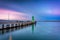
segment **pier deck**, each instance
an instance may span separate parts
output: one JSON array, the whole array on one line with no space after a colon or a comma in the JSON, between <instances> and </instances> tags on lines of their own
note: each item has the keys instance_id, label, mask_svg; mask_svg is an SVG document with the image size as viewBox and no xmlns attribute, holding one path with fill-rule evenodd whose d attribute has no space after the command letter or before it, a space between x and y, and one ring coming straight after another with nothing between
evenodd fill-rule
<instances>
[{"instance_id":1,"label":"pier deck","mask_svg":"<svg viewBox=\"0 0 60 40\"><path fill-rule=\"evenodd\" d=\"M0 22L0 30L13 28L18 27L26 26L29 25L37 23L35 22L37 21L31 22L33 21L26 21L22 22Z\"/></svg>"}]
</instances>

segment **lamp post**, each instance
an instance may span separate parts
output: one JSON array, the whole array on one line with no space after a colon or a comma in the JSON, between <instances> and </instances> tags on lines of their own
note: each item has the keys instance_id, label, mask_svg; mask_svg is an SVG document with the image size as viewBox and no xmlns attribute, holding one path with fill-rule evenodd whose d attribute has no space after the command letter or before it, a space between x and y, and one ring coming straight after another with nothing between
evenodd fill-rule
<instances>
[{"instance_id":1,"label":"lamp post","mask_svg":"<svg viewBox=\"0 0 60 40\"><path fill-rule=\"evenodd\" d=\"M8 22L9 20L9 12L8 14Z\"/></svg>"}]
</instances>

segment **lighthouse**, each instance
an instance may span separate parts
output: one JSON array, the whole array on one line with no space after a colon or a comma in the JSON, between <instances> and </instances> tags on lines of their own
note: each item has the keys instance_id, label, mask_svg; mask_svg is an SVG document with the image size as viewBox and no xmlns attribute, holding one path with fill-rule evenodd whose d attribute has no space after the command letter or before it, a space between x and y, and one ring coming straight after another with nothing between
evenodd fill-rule
<instances>
[{"instance_id":1,"label":"lighthouse","mask_svg":"<svg viewBox=\"0 0 60 40\"><path fill-rule=\"evenodd\" d=\"M32 22L36 21L34 20L34 16L32 16Z\"/></svg>"}]
</instances>

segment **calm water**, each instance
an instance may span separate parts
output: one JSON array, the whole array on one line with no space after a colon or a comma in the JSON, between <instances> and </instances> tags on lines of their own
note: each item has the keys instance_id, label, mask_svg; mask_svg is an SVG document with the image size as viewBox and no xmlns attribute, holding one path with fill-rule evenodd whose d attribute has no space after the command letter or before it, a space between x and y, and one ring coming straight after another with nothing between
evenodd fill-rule
<instances>
[{"instance_id":1,"label":"calm water","mask_svg":"<svg viewBox=\"0 0 60 40\"><path fill-rule=\"evenodd\" d=\"M20 29L17 28L17 30L15 29L10 32L8 31L10 30L0 31L0 40L9 40L9 37L11 33L12 39L13 40L32 40L30 39L35 40L60 40L60 22L39 22L35 25L28 26Z\"/></svg>"}]
</instances>

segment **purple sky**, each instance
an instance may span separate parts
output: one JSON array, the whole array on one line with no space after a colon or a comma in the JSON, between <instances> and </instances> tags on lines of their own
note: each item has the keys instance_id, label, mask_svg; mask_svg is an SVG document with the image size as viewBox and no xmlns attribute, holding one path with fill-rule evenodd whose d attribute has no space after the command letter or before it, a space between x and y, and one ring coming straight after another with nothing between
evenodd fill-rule
<instances>
[{"instance_id":1,"label":"purple sky","mask_svg":"<svg viewBox=\"0 0 60 40\"><path fill-rule=\"evenodd\" d=\"M11 9L11 12L18 12L20 13L17 15L21 15L22 17L21 13L22 14L26 16L30 19L31 19L31 16L35 16L35 20L60 20L60 1L58 0L53 1L55 0L39 0L41 1L37 0L33 0L29 1L31 0L27 1L28 0L24 1L19 0L21 1L16 0L18 1L0 1L0 11L2 9L10 11ZM13 13L10 13L10 15L11 14ZM1 14L1 13L0 12L0 14ZM20 17L21 16L19 16L19 17Z\"/></svg>"}]
</instances>

